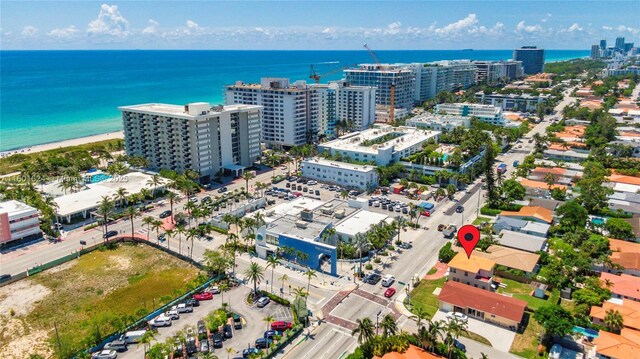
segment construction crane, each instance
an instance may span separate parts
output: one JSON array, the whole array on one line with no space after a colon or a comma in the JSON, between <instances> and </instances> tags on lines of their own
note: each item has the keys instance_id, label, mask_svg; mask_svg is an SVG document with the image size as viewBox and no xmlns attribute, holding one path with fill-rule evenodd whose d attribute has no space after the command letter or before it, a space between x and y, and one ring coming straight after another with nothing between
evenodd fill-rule
<instances>
[{"instance_id":1,"label":"construction crane","mask_svg":"<svg viewBox=\"0 0 640 359\"><path fill-rule=\"evenodd\" d=\"M395 92L396 86L394 81L390 85L389 117L389 122L393 122L395 119L394 114L395 116ZM364 44L364 48L367 49L370 55L376 64L378 70L382 68L382 66L376 56L372 49L366 44Z\"/></svg>"},{"instance_id":2,"label":"construction crane","mask_svg":"<svg viewBox=\"0 0 640 359\"><path fill-rule=\"evenodd\" d=\"M316 82L314 83L319 83L321 78L334 74L349 68L356 66L355 64L338 68L332 70L328 72L322 74L318 74L315 69L314 65L310 65L310 73L309 78L314 80Z\"/></svg>"}]
</instances>

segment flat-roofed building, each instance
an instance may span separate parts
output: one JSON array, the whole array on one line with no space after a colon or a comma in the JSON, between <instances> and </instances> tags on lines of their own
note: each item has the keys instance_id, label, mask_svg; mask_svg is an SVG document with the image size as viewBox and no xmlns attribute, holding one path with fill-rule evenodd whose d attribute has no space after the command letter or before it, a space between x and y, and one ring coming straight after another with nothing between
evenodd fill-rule
<instances>
[{"instance_id":1,"label":"flat-roofed building","mask_svg":"<svg viewBox=\"0 0 640 359\"><path fill-rule=\"evenodd\" d=\"M412 154L422 151L422 145L431 139L437 142L439 137L440 132L422 130L411 127L394 127L387 125L381 125L374 128L363 131L348 134L332 141L326 142L318 145L318 152L327 152L332 156L337 156L343 158L348 158L360 162L373 162L380 166L386 166Z\"/></svg>"},{"instance_id":2,"label":"flat-roofed building","mask_svg":"<svg viewBox=\"0 0 640 359\"><path fill-rule=\"evenodd\" d=\"M39 211L35 208L18 201L12 200L0 202L0 248L6 248L42 238L42 233L40 229Z\"/></svg>"},{"instance_id":3,"label":"flat-roofed building","mask_svg":"<svg viewBox=\"0 0 640 359\"><path fill-rule=\"evenodd\" d=\"M456 116L461 116L470 118L474 117L483 122L499 126L505 126L507 123L502 113L502 109L491 105L487 105L471 103L444 103L436 106L435 112L439 114L446 114Z\"/></svg>"},{"instance_id":4,"label":"flat-roofed building","mask_svg":"<svg viewBox=\"0 0 640 359\"><path fill-rule=\"evenodd\" d=\"M500 94L495 92L490 94L486 94L482 91L480 91L475 94L475 98L482 104L489 105L501 108L503 110L529 112L535 112L540 104L544 103L549 99L549 95L541 94L536 96L528 94Z\"/></svg>"},{"instance_id":5,"label":"flat-roofed building","mask_svg":"<svg viewBox=\"0 0 640 359\"><path fill-rule=\"evenodd\" d=\"M376 121L376 88L371 86L354 86L345 81L333 81L326 84L314 84L310 86L318 92L319 99L318 106L318 110L320 114L318 126L320 133L330 138L336 137L335 128L337 123L341 122L353 131L358 131L366 129Z\"/></svg>"},{"instance_id":6,"label":"flat-roofed building","mask_svg":"<svg viewBox=\"0 0 640 359\"><path fill-rule=\"evenodd\" d=\"M409 126L436 131L451 131L457 127L461 127L470 128L470 117L466 116L444 115L425 113L425 114L413 117L407 120L406 124Z\"/></svg>"},{"instance_id":7,"label":"flat-roofed building","mask_svg":"<svg viewBox=\"0 0 640 359\"><path fill-rule=\"evenodd\" d=\"M353 164L342 162L332 161L317 157L302 161L302 173L305 178L315 179L319 181L331 183L350 188L364 189L362 190L372 189L378 186L378 181L379 177L375 165L365 165Z\"/></svg>"},{"instance_id":8,"label":"flat-roofed building","mask_svg":"<svg viewBox=\"0 0 640 359\"><path fill-rule=\"evenodd\" d=\"M443 91L449 92L458 89L471 87L475 82L475 65L470 60L445 60L427 63L413 63L405 65L414 71L415 80L414 101L418 104L435 97L439 93Z\"/></svg>"},{"instance_id":9,"label":"flat-roofed building","mask_svg":"<svg viewBox=\"0 0 640 359\"><path fill-rule=\"evenodd\" d=\"M413 70L402 64L361 64L357 67L344 70L345 80L350 84L354 86L368 86L376 88L376 104L381 105L389 106L391 102L391 86L395 84L395 107L402 108L411 108L414 102L415 82L415 76Z\"/></svg>"},{"instance_id":10,"label":"flat-roofed building","mask_svg":"<svg viewBox=\"0 0 640 359\"><path fill-rule=\"evenodd\" d=\"M122 114L124 129L126 155L131 156L141 156L148 160L151 168L158 169L168 169L180 172L191 170L198 173L202 182L207 184L219 171L227 169L237 176L242 174L243 168L251 166L261 156L260 137L260 120L261 106L245 105L212 106L208 103L193 103L183 106L151 103L146 104L118 107Z\"/></svg>"}]
</instances>

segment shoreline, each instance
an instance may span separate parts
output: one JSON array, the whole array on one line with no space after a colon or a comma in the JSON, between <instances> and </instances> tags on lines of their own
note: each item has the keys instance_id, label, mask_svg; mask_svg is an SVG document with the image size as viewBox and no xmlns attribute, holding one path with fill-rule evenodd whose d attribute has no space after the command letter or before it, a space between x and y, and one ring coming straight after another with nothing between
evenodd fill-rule
<instances>
[{"instance_id":1,"label":"shoreline","mask_svg":"<svg viewBox=\"0 0 640 359\"><path fill-rule=\"evenodd\" d=\"M25 154L36 153L59 148L82 145L95 142L116 139L124 139L124 131L115 131L106 133L70 139L25 147L3 151L0 152L0 157L6 157L15 154Z\"/></svg>"}]
</instances>

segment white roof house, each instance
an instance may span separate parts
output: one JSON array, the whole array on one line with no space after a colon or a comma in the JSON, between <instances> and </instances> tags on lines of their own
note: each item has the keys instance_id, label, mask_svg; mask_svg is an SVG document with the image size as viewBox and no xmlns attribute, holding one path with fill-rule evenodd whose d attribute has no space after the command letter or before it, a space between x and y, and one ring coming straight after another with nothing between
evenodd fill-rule
<instances>
[{"instance_id":1,"label":"white roof house","mask_svg":"<svg viewBox=\"0 0 640 359\"><path fill-rule=\"evenodd\" d=\"M545 250L547 239L543 237L528 234L507 230L502 230L497 240L502 246L523 250L529 252L534 252L542 250Z\"/></svg>"},{"instance_id":2,"label":"white roof house","mask_svg":"<svg viewBox=\"0 0 640 359\"><path fill-rule=\"evenodd\" d=\"M359 233L364 233L370 230L371 226L379 224L387 219L388 215L368 211L366 210L358 211L358 212L335 226L336 232L338 235L344 239L348 239L352 238Z\"/></svg>"}]
</instances>

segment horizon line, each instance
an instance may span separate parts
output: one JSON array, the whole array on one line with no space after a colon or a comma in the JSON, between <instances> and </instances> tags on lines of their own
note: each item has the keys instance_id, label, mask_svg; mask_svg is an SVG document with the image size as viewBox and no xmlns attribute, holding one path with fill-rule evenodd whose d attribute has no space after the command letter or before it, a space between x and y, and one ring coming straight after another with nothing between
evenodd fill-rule
<instances>
[{"instance_id":1,"label":"horizon line","mask_svg":"<svg viewBox=\"0 0 640 359\"><path fill-rule=\"evenodd\" d=\"M327 49L0 49L0 52L21 51L344 51L346 52L365 51L367 50ZM438 51L512 51L516 48L494 49L483 49L462 48L458 49L380 49L375 51ZM570 49L548 48L541 48L539 49L554 51L582 51L589 52L589 49Z\"/></svg>"}]
</instances>

